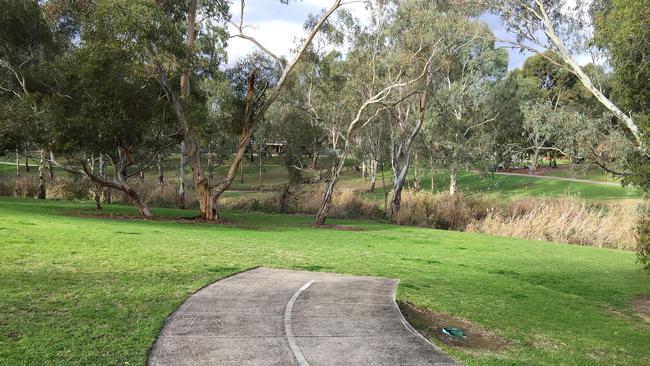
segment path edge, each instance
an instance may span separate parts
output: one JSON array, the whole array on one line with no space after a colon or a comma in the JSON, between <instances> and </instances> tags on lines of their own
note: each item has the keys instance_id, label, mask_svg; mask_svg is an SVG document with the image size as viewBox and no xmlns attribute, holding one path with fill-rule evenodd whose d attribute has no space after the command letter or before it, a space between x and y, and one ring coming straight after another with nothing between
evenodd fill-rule
<instances>
[{"instance_id":1,"label":"path edge","mask_svg":"<svg viewBox=\"0 0 650 366\"><path fill-rule=\"evenodd\" d=\"M159 347L159 343L161 339L163 329L168 326L176 312L181 309L184 304L194 295L215 283L236 275L262 268L262 266L256 266L252 267L238 271L208 283L202 286L187 296L165 319L162 325L159 329L156 337L148 349L147 354L146 360L144 364L149 366L156 365L151 363L153 354ZM156 354L156 362L158 356Z\"/></svg>"}]
</instances>

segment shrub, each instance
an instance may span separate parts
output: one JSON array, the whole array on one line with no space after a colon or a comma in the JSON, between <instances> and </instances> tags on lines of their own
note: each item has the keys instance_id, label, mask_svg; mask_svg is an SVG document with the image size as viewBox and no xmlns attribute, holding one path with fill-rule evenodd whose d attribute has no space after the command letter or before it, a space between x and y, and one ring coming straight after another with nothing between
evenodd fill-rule
<instances>
[{"instance_id":1,"label":"shrub","mask_svg":"<svg viewBox=\"0 0 650 366\"><path fill-rule=\"evenodd\" d=\"M67 178L59 177L54 181L48 182L46 187L47 191L47 198L65 200L81 200L92 199L96 185L87 179L75 178Z\"/></svg>"},{"instance_id":2,"label":"shrub","mask_svg":"<svg viewBox=\"0 0 650 366\"><path fill-rule=\"evenodd\" d=\"M636 234L637 236L637 256L639 263L641 263L644 269L650 274L650 218L646 214L642 219L638 221Z\"/></svg>"},{"instance_id":3,"label":"shrub","mask_svg":"<svg viewBox=\"0 0 650 366\"><path fill-rule=\"evenodd\" d=\"M143 196L146 200L147 205L154 207L161 207L172 208L177 207L179 199L178 191L176 187L168 184L158 185L151 189L142 189L142 183L136 188L139 194L141 192L147 196ZM126 197L121 197L128 199Z\"/></svg>"},{"instance_id":4,"label":"shrub","mask_svg":"<svg viewBox=\"0 0 650 366\"><path fill-rule=\"evenodd\" d=\"M4 196L8 197L14 195L13 182L9 179L4 179L0 178L0 196Z\"/></svg>"},{"instance_id":5,"label":"shrub","mask_svg":"<svg viewBox=\"0 0 650 366\"><path fill-rule=\"evenodd\" d=\"M15 197L28 198L33 198L37 196L38 192L38 181L32 177L26 176L24 177L18 177L14 178L12 182L13 188L13 194Z\"/></svg>"}]
</instances>

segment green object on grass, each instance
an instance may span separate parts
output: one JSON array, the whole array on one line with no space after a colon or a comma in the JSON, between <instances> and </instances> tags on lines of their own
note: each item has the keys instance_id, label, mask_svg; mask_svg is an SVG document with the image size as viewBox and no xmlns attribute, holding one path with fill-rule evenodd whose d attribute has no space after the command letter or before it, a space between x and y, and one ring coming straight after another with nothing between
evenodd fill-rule
<instances>
[{"instance_id":1,"label":"green object on grass","mask_svg":"<svg viewBox=\"0 0 650 366\"><path fill-rule=\"evenodd\" d=\"M451 336L455 338L466 338L462 329L457 328L453 327L446 327L442 329L442 330L444 334Z\"/></svg>"}]
</instances>

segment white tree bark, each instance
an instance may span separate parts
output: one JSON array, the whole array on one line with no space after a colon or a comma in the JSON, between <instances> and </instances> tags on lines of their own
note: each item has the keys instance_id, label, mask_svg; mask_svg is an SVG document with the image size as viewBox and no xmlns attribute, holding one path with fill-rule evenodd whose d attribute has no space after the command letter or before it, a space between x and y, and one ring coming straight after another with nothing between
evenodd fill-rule
<instances>
[{"instance_id":1,"label":"white tree bark","mask_svg":"<svg viewBox=\"0 0 650 366\"><path fill-rule=\"evenodd\" d=\"M449 194L453 196L454 195L456 194L457 190L457 171L455 168L450 171L450 177Z\"/></svg>"},{"instance_id":2,"label":"white tree bark","mask_svg":"<svg viewBox=\"0 0 650 366\"><path fill-rule=\"evenodd\" d=\"M39 181L38 198L41 199L45 199L46 197L45 177L44 173L46 156L46 150L42 148L40 151L40 158L38 167Z\"/></svg>"}]
</instances>

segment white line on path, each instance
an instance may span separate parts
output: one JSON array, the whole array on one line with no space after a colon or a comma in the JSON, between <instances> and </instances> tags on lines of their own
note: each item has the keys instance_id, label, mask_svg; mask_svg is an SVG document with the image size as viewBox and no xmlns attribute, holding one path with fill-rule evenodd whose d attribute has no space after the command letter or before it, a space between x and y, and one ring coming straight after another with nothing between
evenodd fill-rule
<instances>
[{"instance_id":1,"label":"white line on path","mask_svg":"<svg viewBox=\"0 0 650 366\"><path fill-rule=\"evenodd\" d=\"M289 343L291 349L297 361L300 366L311 366L305 358L299 347L295 341L292 325L292 313L293 307L295 302L302 292L308 288L314 281L309 281L298 290L297 290L289 301L285 309L284 321L286 336Z\"/></svg>"}]
</instances>

